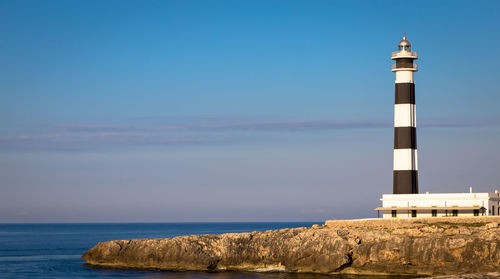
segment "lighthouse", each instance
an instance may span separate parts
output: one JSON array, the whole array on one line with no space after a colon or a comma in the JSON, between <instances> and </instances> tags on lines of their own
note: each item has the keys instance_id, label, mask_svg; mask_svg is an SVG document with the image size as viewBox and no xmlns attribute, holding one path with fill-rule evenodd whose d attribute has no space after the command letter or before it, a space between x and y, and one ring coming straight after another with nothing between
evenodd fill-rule
<instances>
[{"instance_id":1,"label":"lighthouse","mask_svg":"<svg viewBox=\"0 0 500 279\"><path fill-rule=\"evenodd\" d=\"M394 129L393 181L393 194L418 194L418 174L417 153L416 130L415 93L414 74L417 70L417 66L413 61L417 59L417 53L412 51L411 44L404 34L402 40L399 42L397 51L392 53L392 60L396 60L392 67L392 72L396 73L395 88Z\"/></svg>"},{"instance_id":2,"label":"lighthouse","mask_svg":"<svg viewBox=\"0 0 500 279\"><path fill-rule=\"evenodd\" d=\"M375 208L379 217L382 211L382 218L389 219L456 217L500 216L500 191L496 190L492 193L477 193L472 191L472 186L467 193L427 193L419 194L418 181L415 100L415 90L413 74L417 71L417 65L413 63L417 58L417 53L412 51L410 43L404 35L399 43L397 51L392 52L392 60L396 60L392 67L392 71L396 73L395 88L394 134L393 194L382 194L382 207Z\"/></svg>"}]
</instances>

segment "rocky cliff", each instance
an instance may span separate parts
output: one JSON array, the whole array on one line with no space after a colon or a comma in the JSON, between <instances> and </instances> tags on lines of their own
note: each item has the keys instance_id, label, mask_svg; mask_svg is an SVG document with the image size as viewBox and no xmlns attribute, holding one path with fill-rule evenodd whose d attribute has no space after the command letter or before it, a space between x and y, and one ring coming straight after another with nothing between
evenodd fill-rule
<instances>
[{"instance_id":1,"label":"rocky cliff","mask_svg":"<svg viewBox=\"0 0 500 279\"><path fill-rule=\"evenodd\" d=\"M205 270L210 271L223 270L272 271L328 273L381 274L420 274L425 275L448 274L458 274L500 271L500 217L476 217L474 218L444 218L401 220L380 220L327 221L324 226L314 226L310 228L296 228L262 232L183 236L163 239L118 240L99 243L81 257L89 263L93 265L174 270Z\"/></svg>"}]
</instances>

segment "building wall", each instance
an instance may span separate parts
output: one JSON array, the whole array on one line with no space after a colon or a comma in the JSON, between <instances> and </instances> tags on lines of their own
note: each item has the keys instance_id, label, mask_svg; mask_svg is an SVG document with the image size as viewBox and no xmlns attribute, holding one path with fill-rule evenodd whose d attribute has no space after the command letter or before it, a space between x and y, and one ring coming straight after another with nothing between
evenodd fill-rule
<instances>
[{"instance_id":1,"label":"building wall","mask_svg":"<svg viewBox=\"0 0 500 279\"><path fill-rule=\"evenodd\" d=\"M429 210L420 210L416 209L417 211L417 217L415 218L429 218L433 217L431 211ZM410 211L406 210L398 210L397 213L397 219L413 218ZM457 217L475 217L477 216L474 216L474 212L472 210L464 211L459 210ZM452 208L446 212L443 210L438 210L437 214L438 215L434 217L453 217L452 210ZM394 218L391 211L384 211L382 218ZM479 216L488 216L488 214L484 213L479 212Z\"/></svg>"}]
</instances>

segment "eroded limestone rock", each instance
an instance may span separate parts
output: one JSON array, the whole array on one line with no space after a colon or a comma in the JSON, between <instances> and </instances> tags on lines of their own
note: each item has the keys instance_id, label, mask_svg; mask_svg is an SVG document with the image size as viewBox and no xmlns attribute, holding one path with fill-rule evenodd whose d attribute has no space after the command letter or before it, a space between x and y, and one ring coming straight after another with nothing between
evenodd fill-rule
<instances>
[{"instance_id":1,"label":"eroded limestone rock","mask_svg":"<svg viewBox=\"0 0 500 279\"><path fill-rule=\"evenodd\" d=\"M311 228L300 228L261 232L190 236L159 239L119 240L100 243L81 256L88 264L137 268L150 268L172 270L237 270L333 273L378 274L409 274L438 275L484 272L492 272L500 270L500 227L491 225L491 220L478 222L459 222L455 219L436 222L407 222L393 223L380 220L354 223L331 222L324 226L315 226Z\"/></svg>"}]
</instances>

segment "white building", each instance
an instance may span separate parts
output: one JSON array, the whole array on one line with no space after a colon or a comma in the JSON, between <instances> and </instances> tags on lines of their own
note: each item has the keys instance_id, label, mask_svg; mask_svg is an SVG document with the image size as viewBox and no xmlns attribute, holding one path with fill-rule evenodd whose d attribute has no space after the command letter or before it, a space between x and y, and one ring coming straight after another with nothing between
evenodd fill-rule
<instances>
[{"instance_id":1,"label":"white building","mask_svg":"<svg viewBox=\"0 0 500 279\"><path fill-rule=\"evenodd\" d=\"M470 193L447 193L433 194L429 193L421 194L384 194L382 197L382 206L375 209L379 214L379 218L381 212L383 218L416 218L435 217L458 216L466 217L477 216L500 216L500 194L498 190L493 193L473 193L471 188Z\"/></svg>"}]
</instances>

